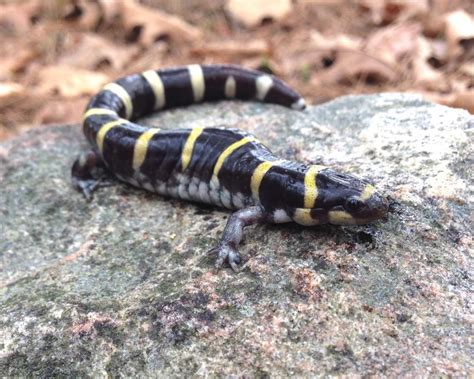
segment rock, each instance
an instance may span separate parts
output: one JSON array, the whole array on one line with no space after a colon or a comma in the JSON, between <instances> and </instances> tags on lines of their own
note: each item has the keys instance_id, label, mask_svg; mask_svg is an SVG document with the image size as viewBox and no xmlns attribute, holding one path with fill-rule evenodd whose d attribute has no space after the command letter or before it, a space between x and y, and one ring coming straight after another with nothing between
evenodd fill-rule
<instances>
[{"instance_id":1,"label":"rock","mask_svg":"<svg viewBox=\"0 0 474 379\"><path fill-rule=\"evenodd\" d=\"M70 167L77 154L87 148L77 124L37 129L0 145L0 249L2 253L1 332L2 347L0 370L4 376L228 376L355 375L410 376L467 376L474 371L469 341L472 331L470 303L472 284L472 137L473 117L466 112L428 103L413 95L385 94L347 97L300 112L263 104L230 102L202 105L167 112L146 121L168 127L197 125L235 125L251 131L283 157L326 164L372 179L392 200L392 211L386 219L369 226L351 227L324 226L307 229L293 224L248 226L241 250L247 261L240 273L213 270L213 258L205 254L221 234L229 212L164 198L120 184L99 190L90 204L70 187Z\"/></svg>"}]
</instances>

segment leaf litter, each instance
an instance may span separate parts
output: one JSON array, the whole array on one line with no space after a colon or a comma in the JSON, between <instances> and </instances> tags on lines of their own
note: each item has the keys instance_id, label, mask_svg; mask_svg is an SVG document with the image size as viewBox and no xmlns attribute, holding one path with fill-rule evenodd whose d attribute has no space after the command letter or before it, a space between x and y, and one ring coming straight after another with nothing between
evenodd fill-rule
<instances>
[{"instance_id":1,"label":"leaf litter","mask_svg":"<svg viewBox=\"0 0 474 379\"><path fill-rule=\"evenodd\" d=\"M127 74L148 69L193 63L235 63L278 75L300 91L310 103L317 104L342 95L388 91L416 92L435 102L474 111L474 21L472 5L469 0L355 0L351 2L336 0L280 0L272 2L256 0L192 0L171 2L163 0L30 0L0 1L0 139L12 136L19 130L38 124L51 123L79 122L81 112L89 97L108 81Z\"/></svg>"}]
</instances>

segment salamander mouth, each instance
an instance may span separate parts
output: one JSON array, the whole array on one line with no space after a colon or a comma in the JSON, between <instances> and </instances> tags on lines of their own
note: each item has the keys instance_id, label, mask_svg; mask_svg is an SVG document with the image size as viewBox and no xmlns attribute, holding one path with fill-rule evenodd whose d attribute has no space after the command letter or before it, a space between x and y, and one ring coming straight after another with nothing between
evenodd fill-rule
<instances>
[{"instance_id":1,"label":"salamander mouth","mask_svg":"<svg viewBox=\"0 0 474 379\"><path fill-rule=\"evenodd\" d=\"M358 224L364 224L372 222L382 218L386 215L389 209L389 203L386 198L379 194L374 194L371 198L366 201L365 206L361 211L354 214L353 217L357 220Z\"/></svg>"},{"instance_id":2,"label":"salamander mouth","mask_svg":"<svg viewBox=\"0 0 474 379\"><path fill-rule=\"evenodd\" d=\"M328 212L328 219L329 223L339 225L361 225L373 222L385 216L389 207L388 202L385 198L378 194L375 194L365 202L361 202L356 209L351 209L346 206L338 205L332 207Z\"/></svg>"}]
</instances>

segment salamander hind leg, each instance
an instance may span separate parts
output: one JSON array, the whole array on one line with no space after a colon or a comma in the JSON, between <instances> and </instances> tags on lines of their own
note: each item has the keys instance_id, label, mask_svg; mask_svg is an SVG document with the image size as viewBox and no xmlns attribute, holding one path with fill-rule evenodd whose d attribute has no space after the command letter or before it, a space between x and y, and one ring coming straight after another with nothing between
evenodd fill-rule
<instances>
[{"instance_id":1,"label":"salamander hind leg","mask_svg":"<svg viewBox=\"0 0 474 379\"><path fill-rule=\"evenodd\" d=\"M82 193L87 200L91 200L93 192L102 186L106 186L107 184L103 182L104 176L99 174L98 170L104 170L105 166L100 156L96 150L91 150L80 155L73 164L71 171L73 188Z\"/></svg>"},{"instance_id":2,"label":"salamander hind leg","mask_svg":"<svg viewBox=\"0 0 474 379\"><path fill-rule=\"evenodd\" d=\"M264 221L266 218L266 213L263 207L259 206L253 206L251 207L242 209L232 214L229 218L220 241L218 245L209 251L209 254L217 254L215 266L217 269L221 268L225 260L235 272L236 272L241 261L241 257L239 252L238 247L243 235L243 227Z\"/></svg>"}]
</instances>

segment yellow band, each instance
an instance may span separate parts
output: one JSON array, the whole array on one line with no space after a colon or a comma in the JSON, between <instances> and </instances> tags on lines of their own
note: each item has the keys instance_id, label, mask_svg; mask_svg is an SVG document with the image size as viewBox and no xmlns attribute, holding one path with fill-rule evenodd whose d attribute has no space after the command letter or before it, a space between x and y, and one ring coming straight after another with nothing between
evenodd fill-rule
<instances>
[{"instance_id":1,"label":"yellow band","mask_svg":"<svg viewBox=\"0 0 474 379\"><path fill-rule=\"evenodd\" d=\"M202 133L203 129L202 127L197 127L193 128L187 139L182 152L181 158L182 166L182 170L184 171L188 166L191 160L194 147L196 141L200 134Z\"/></svg>"},{"instance_id":2,"label":"yellow band","mask_svg":"<svg viewBox=\"0 0 474 379\"><path fill-rule=\"evenodd\" d=\"M320 221L312 218L311 213L311 209L307 208L296 208L294 212L293 219L296 222L301 225L308 226L315 225L320 223Z\"/></svg>"},{"instance_id":3,"label":"yellow band","mask_svg":"<svg viewBox=\"0 0 474 379\"><path fill-rule=\"evenodd\" d=\"M116 112L110 109L102 108L90 108L92 109L88 109L83 115L83 123L88 117L92 116L97 115L103 115L118 116Z\"/></svg>"},{"instance_id":4,"label":"yellow band","mask_svg":"<svg viewBox=\"0 0 474 379\"><path fill-rule=\"evenodd\" d=\"M104 124L99 130L96 137L96 142L99 150L102 155L103 152L103 145L106 134L109 130L119 125L123 124L127 121L123 119L118 119L120 120L115 120Z\"/></svg>"},{"instance_id":5,"label":"yellow band","mask_svg":"<svg viewBox=\"0 0 474 379\"><path fill-rule=\"evenodd\" d=\"M261 183L265 175L270 169L273 166L281 162L280 159L276 161L268 161L260 163L256 168L253 173L251 179L251 189L253 197L255 200L259 201L259 192Z\"/></svg>"},{"instance_id":6,"label":"yellow band","mask_svg":"<svg viewBox=\"0 0 474 379\"><path fill-rule=\"evenodd\" d=\"M370 184L367 184L366 186L359 197L359 200L364 201L370 198L376 191L375 187Z\"/></svg>"},{"instance_id":7,"label":"yellow band","mask_svg":"<svg viewBox=\"0 0 474 379\"><path fill-rule=\"evenodd\" d=\"M133 164L133 169L138 170L144 162L148 150L149 142L154 135L159 132L160 129L156 128L150 128L150 129L141 134L135 143L134 149Z\"/></svg>"},{"instance_id":8,"label":"yellow band","mask_svg":"<svg viewBox=\"0 0 474 379\"><path fill-rule=\"evenodd\" d=\"M146 79L153 91L155 96L155 102L154 109L160 109L164 107L166 102L164 85L158 73L153 70L142 72L142 76Z\"/></svg>"},{"instance_id":9,"label":"yellow band","mask_svg":"<svg viewBox=\"0 0 474 379\"><path fill-rule=\"evenodd\" d=\"M255 137L249 136L250 137L245 137L229 146L222 152L217 161L214 167L213 173L214 177L217 177L220 170L223 164L225 159L236 150L242 146L248 143L253 141L257 141Z\"/></svg>"},{"instance_id":10,"label":"yellow band","mask_svg":"<svg viewBox=\"0 0 474 379\"><path fill-rule=\"evenodd\" d=\"M318 190L316 182L316 177L319 171L325 166L311 165L306 173L304 181L305 186L304 203L304 208L313 208L318 195Z\"/></svg>"},{"instance_id":11,"label":"yellow band","mask_svg":"<svg viewBox=\"0 0 474 379\"><path fill-rule=\"evenodd\" d=\"M129 94L123 87L116 83L113 82L108 84L103 87L103 90L107 90L112 92L120 98L125 108L126 112L126 119L130 119L133 113L133 106L131 98Z\"/></svg>"}]
</instances>

